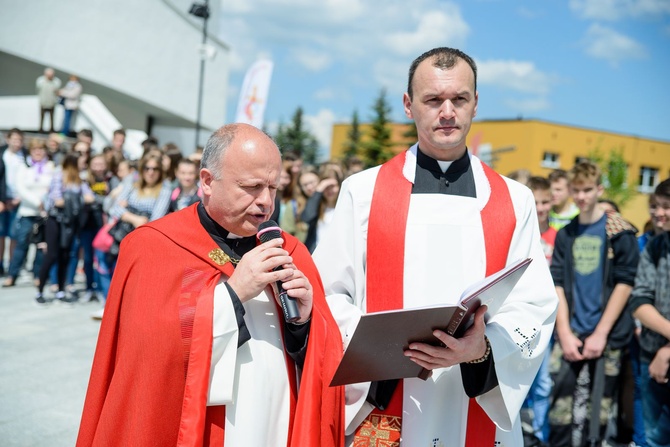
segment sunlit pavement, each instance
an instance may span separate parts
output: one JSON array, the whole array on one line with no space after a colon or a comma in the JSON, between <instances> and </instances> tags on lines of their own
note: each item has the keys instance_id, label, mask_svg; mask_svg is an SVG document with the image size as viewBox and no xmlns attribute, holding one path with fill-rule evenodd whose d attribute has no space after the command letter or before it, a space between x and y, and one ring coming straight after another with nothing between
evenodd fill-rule
<instances>
[{"instance_id":1,"label":"sunlit pavement","mask_svg":"<svg viewBox=\"0 0 670 447\"><path fill-rule=\"evenodd\" d=\"M97 301L70 305L55 303L40 307L34 301L36 291L31 278L22 275L14 287L0 289L0 444L4 447L72 447L75 443L100 322L92 319L89 315L101 307Z\"/></svg>"}]
</instances>

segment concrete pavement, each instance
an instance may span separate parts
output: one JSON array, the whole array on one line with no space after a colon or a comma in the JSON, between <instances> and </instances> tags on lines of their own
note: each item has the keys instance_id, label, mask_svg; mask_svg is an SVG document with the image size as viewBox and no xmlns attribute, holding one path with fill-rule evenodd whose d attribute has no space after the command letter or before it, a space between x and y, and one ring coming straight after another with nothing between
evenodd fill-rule
<instances>
[{"instance_id":1,"label":"concrete pavement","mask_svg":"<svg viewBox=\"0 0 670 447\"><path fill-rule=\"evenodd\" d=\"M71 306L52 303L44 308L37 306L34 301L36 289L27 275L21 275L16 286L9 288L0 288L0 444L4 447L72 447L75 443L100 322L92 319L89 315L100 307L99 302L77 303Z\"/></svg>"}]
</instances>

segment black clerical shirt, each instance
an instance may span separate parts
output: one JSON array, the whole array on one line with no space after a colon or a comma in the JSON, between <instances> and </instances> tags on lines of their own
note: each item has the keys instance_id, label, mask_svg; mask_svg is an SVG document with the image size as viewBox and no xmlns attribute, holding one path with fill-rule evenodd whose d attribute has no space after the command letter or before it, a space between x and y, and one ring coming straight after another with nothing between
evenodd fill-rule
<instances>
[{"instance_id":1,"label":"black clerical shirt","mask_svg":"<svg viewBox=\"0 0 670 447\"><path fill-rule=\"evenodd\" d=\"M212 219L207 213L203 204L199 202L197 211L200 222L207 232L222 250L231 258L239 260L248 252L257 246L256 236L244 237L231 237L229 232ZM288 323L284 324L284 339L286 350L299 367L303 366L306 353L310 322L300 325ZM224 283L228 290L235 311L239 334L238 339L238 348L248 341L251 337L244 318L246 312L240 299L228 282Z\"/></svg>"},{"instance_id":2,"label":"black clerical shirt","mask_svg":"<svg viewBox=\"0 0 670 447\"><path fill-rule=\"evenodd\" d=\"M476 198L476 191L474 177L467 150L461 157L450 164L446 172L443 172L437 160L434 159L425 154L418 147L417 154L417 162L415 178L412 190L412 194L438 194L455 195Z\"/></svg>"}]
</instances>

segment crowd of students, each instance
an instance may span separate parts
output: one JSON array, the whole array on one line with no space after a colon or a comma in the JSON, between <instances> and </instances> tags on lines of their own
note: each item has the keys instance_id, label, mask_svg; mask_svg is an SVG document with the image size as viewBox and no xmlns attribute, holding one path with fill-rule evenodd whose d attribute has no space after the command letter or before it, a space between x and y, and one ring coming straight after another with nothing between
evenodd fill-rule
<instances>
[{"instance_id":1,"label":"crowd of students","mask_svg":"<svg viewBox=\"0 0 670 447\"><path fill-rule=\"evenodd\" d=\"M649 221L641 233L620 215L615 203L602 199L603 190L599 168L591 162L580 162L569 171L555 170L546 178L519 171L509 174L533 191L544 251L560 299L552 351L548 351L527 398L527 445L589 445L590 440L608 438L611 445L662 446L670 441L670 285L670 239L670 179L661 182L649 199ZM23 267L31 273L37 290L34 302L43 307L54 301L69 304L97 299L104 305L121 239L136 227L198 202L203 197L198 184L199 152L187 157L171 142L161 148L153 137L143 142L144 152L139 160L129 160L123 149L125 134L122 128L114 132L112 145L94 152L91 131L81 129L74 144L66 145L58 133L29 141L26 150L22 131L11 128L0 151L0 254L5 252L5 238L9 238L9 265L0 264L4 287L13 287ZM286 153L273 218L287 232L299 238L312 253L330 222L343 179L362 167L355 159L348 167L333 161L306 167L298 155ZM74 289L74 276L81 259L86 280L84 290ZM111 245L93 242L103 233L110 235ZM30 269L29 248L35 246ZM92 316L102 318L103 307Z\"/></svg>"},{"instance_id":2,"label":"crowd of students","mask_svg":"<svg viewBox=\"0 0 670 447\"><path fill-rule=\"evenodd\" d=\"M335 206L343 180L350 175L361 170L362 166L358 159L353 159L345 164L330 160L322 163L318 166L304 165L302 159L294 153L288 153L283 156L284 163L273 216L273 220L277 221L283 230L295 236L306 245L310 252L313 252L331 221Z\"/></svg>"},{"instance_id":3,"label":"crowd of students","mask_svg":"<svg viewBox=\"0 0 670 447\"><path fill-rule=\"evenodd\" d=\"M532 177L519 170L509 175L527 185L534 194L542 242L559 298L553 349L547 354L528 395L525 405L525 440L527 446L541 445L560 446L601 445L599 440L606 439L609 445L644 446L664 446L670 444L670 341L670 295L668 266L670 262L668 236L670 228L670 179L661 182L649 199L649 220L636 241L637 229L620 215L617 204L602 197L604 191L600 169L592 162L581 162L568 171L555 170L547 177Z\"/></svg>"},{"instance_id":4,"label":"crowd of students","mask_svg":"<svg viewBox=\"0 0 670 447\"><path fill-rule=\"evenodd\" d=\"M97 300L104 304L114 268L120 238L136 227L198 201L200 197L197 181L198 163L197 152L190 157L184 157L178 147L170 143L161 148L155 139L149 138L143 143L144 153L139 160L130 160L124 150L125 132L122 128L114 132L111 145L98 151L94 150L91 130L83 129L77 133L76 140L69 145L60 133L31 139L25 148L23 131L12 128L6 135L7 144L0 148L0 253L7 251L9 263L0 262L0 276L4 276L2 287L14 287L21 271L25 267L31 274L37 289L35 301L40 307L55 302L69 304ZM96 236L108 230L119 238L108 247L95 244ZM81 260L86 283L82 290L75 289L75 276ZM92 316L101 319L103 307ZM28 257L32 245L34 254Z\"/></svg>"}]
</instances>

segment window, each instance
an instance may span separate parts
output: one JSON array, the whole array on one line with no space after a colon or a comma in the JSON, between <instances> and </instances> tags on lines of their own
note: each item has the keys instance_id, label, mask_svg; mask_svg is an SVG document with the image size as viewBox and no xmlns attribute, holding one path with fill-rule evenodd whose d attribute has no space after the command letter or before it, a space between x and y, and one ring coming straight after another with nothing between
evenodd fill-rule
<instances>
[{"instance_id":1,"label":"window","mask_svg":"<svg viewBox=\"0 0 670 447\"><path fill-rule=\"evenodd\" d=\"M643 193L653 193L655 187L658 183L658 178L659 174L658 169L651 167L646 166L642 166L640 169L639 183L638 190Z\"/></svg>"},{"instance_id":2,"label":"window","mask_svg":"<svg viewBox=\"0 0 670 447\"><path fill-rule=\"evenodd\" d=\"M559 157L558 153L549 152L545 151L543 155L543 159L541 163L542 167L555 169L560 167Z\"/></svg>"}]
</instances>

